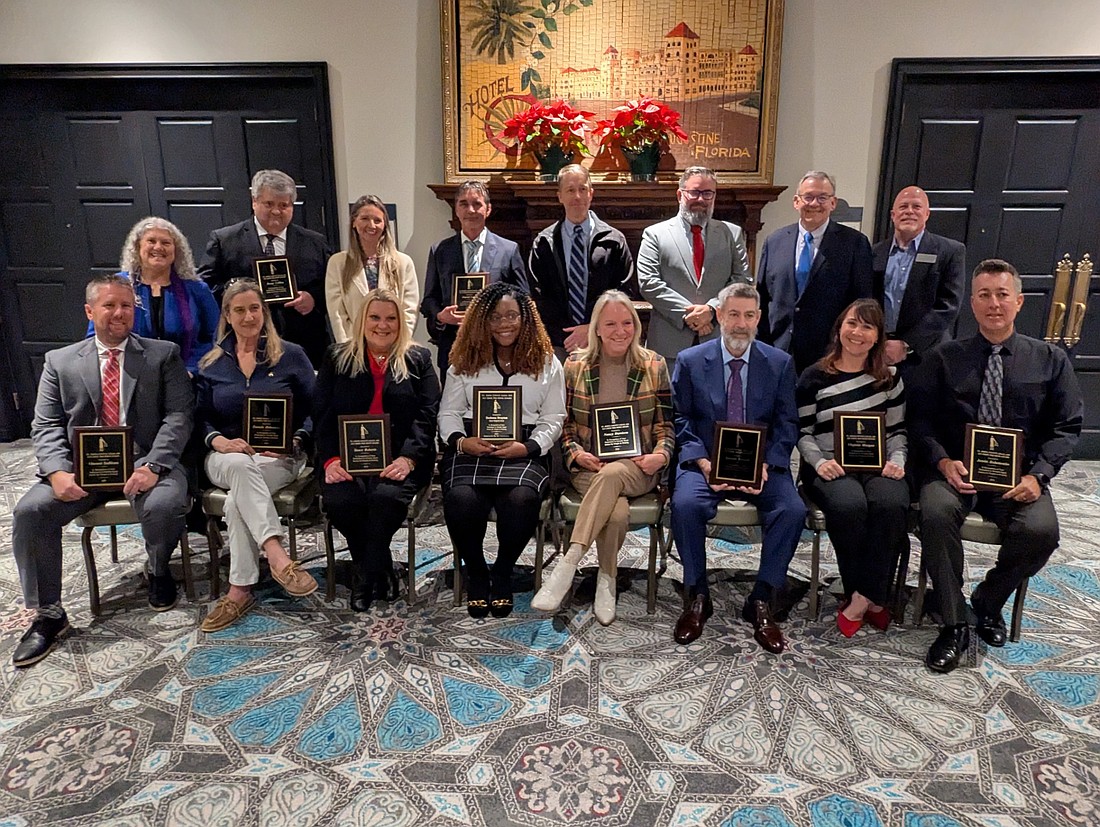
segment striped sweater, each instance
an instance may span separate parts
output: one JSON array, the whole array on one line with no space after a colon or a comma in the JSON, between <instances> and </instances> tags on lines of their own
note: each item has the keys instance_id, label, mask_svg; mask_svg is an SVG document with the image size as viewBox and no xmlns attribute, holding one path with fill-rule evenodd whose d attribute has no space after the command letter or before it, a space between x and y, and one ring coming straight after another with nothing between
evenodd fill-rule
<instances>
[{"instance_id":1,"label":"striped sweater","mask_svg":"<svg viewBox=\"0 0 1100 827\"><path fill-rule=\"evenodd\" d=\"M888 388L874 388L873 377L865 373L828 373L815 364L801 374L796 387L796 401L798 408L800 431L798 447L803 462L816 469L835 456L833 435L834 413L838 411L881 411L885 413L887 455L889 460L904 468L907 456L907 437L905 429L905 398L904 385L894 368L890 368L893 379Z\"/></svg>"}]
</instances>

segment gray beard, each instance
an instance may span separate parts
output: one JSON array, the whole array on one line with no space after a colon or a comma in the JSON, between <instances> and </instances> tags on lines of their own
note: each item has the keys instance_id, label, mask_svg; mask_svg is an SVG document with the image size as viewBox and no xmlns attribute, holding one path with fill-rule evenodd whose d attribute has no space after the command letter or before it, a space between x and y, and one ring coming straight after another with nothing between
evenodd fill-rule
<instances>
[{"instance_id":1,"label":"gray beard","mask_svg":"<svg viewBox=\"0 0 1100 827\"><path fill-rule=\"evenodd\" d=\"M745 353L751 345L754 338L753 336L743 337L735 337L724 334L722 336L723 343L727 350L736 357L739 357Z\"/></svg>"},{"instance_id":2,"label":"gray beard","mask_svg":"<svg viewBox=\"0 0 1100 827\"><path fill-rule=\"evenodd\" d=\"M713 205L710 205L705 213L696 213L691 211L685 207L681 207L680 212L681 217L691 226L704 226L712 216L713 212Z\"/></svg>"}]
</instances>

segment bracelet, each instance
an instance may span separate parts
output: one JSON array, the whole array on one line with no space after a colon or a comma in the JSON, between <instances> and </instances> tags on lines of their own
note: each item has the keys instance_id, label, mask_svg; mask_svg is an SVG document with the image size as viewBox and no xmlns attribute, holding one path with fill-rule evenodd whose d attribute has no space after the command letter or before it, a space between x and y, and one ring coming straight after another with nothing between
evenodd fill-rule
<instances>
[{"instance_id":1,"label":"bracelet","mask_svg":"<svg viewBox=\"0 0 1100 827\"><path fill-rule=\"evenodd\" d=\"M409 468L409 473L415 470L416 465L415 461L405 455L400 458L405 460Z\"/></svg>"},{"instance_id":2,"label":"bracelet","mask_svg":"<svg viewBox=\"0 0 1100 827\"><path fill-rule=\"evenodd\" d=\"M456 444L456 449L458 453L464 453L463 448L463 444L465 437L459 437Z\"/></svg>"}]
</instances>

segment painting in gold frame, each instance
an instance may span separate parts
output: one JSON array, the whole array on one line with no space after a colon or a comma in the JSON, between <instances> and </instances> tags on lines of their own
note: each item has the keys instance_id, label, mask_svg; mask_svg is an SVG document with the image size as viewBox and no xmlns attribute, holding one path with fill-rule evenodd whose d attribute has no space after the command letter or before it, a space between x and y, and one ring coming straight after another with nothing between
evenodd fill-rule
<instances>
[{"instance_id":1,"label":"painting in gold frame","mask_svg":"<svg viewBox=\"0 0 1100 827\"><path fill-rule=\"evenodd\" d=\"M724 182L771 184L773 172L784 0L441 0L443 109L446 183L456 183L469 178L531 178L536 161L500 135L505 120L537 100L564 99L604 119L617 104L646 95L662 100L680 112L688 141L672 140L672 156L660 169L670 176L696 163L713 168ZM584 161L598 177L613 177L626 168L624 160L606 151Z\"/></svg>"}]
</instances>

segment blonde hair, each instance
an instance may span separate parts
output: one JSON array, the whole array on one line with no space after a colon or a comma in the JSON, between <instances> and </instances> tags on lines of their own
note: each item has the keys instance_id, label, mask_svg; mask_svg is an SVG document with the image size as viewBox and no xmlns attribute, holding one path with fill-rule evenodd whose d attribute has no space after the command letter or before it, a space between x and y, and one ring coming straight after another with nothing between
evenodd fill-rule
<instances>
[{"instance_id":1,"label":"blonde hair","mask_svg":"<svg viewBox=\"0 0 1100 827\"><path fill-rule=\"evenodd\" d=\"M346 342L336 345L334 351L334 363L337 371L354 377L368 370L368 349L364 332L366 317L373 302L391 303L396 309L398 321L397 339L392 346L389 356L389 361L395 381L404 381L409 375L406 359L407 353L414 344L403 314L402 306L398 296L391 291L380 287L367 293L362 312L352 323L350 337Z\"/></svg>"},{"instance_id":2,"label":"blonde hair","mask_svg":"<svg viewBox=\"0 0 1100 827\"><path fill-rule=\"evenodd\" d=\"M608 290L601 294L595 302L589 324L588 337L588 344L576 354L588 367L598 363L601 355L601 341L597 335L598 323L602 310L609 304L618 304L628 308L634 323L634 333L627 354L630 367L643 368L647 360L652 359L655 353L643 347L640 342L642 329L641 321L631 299L620 290Z\"/></svg>"},{"instance_id":3,"label":"blonde hair","mask_svg":"<svg viewBox=\"0 0 1100 827\"><path fill-rule=\"evenodd\" d=\"M253 280L244 278L231 281L225 287L221 304L221 312L215 338L215 346L197 363L200 369L208 367L224 354L222 344L228 336L232 329L229 323L229 312L232 301L239 295L249 292L255 292L260 301L264 318L263 335L266 339L263 364L274 366L280 361L285 349L284 344L275 327L268 304L264 302L259 284Z\"/></svg>"},{"instance_id":4,"label":"blonde hair","mask_svg":"<svg viewBox=\"0 0 1100 827\"><path fill-rule=\"evenodd\" d=\"M344 264L341 274L341 286L345 292L351 289L354 280L363 272L365 264L359 238L354 225L358 212L368 205L379 210L383 216L383 230L378 243L378 287L389 291L399 297L398 307L402 310L402 321L405 325L403 306L400 300L403 296L403 286L399 266L396 247L393 241L388 213L385 203L377 196L368 194L360 197L351 206L350 213L348 245Z\"/></svg>"}]
</instances>

